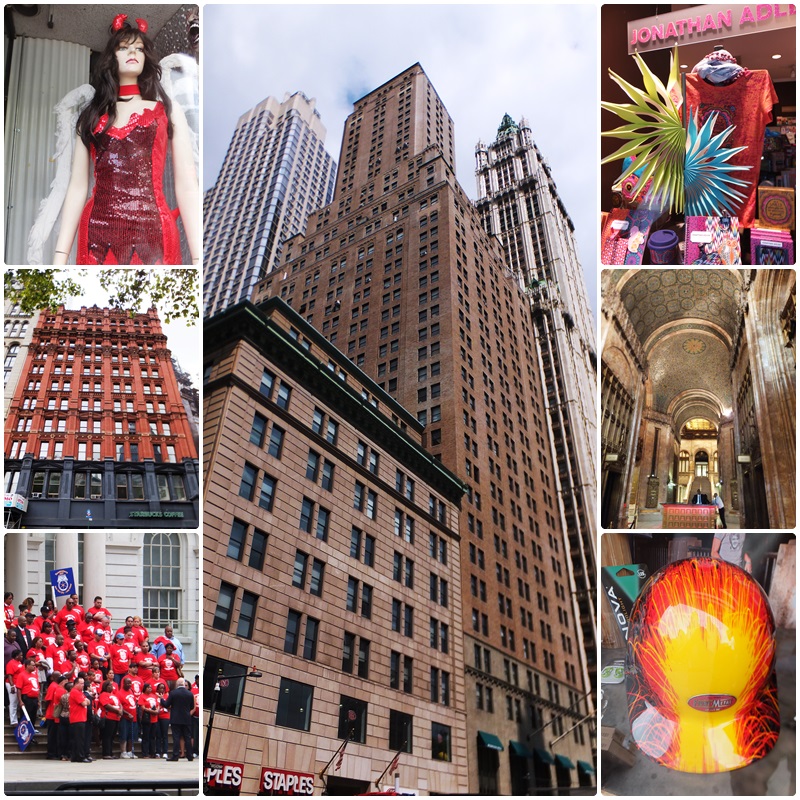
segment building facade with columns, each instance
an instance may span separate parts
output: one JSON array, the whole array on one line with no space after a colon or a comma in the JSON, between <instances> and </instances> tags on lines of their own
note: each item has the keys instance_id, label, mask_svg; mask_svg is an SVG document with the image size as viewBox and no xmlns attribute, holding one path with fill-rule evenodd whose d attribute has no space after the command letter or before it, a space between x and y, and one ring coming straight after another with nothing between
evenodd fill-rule
<instances>
[{"instance_id":1,"label":"building facade with columns","mask_svg":"<svg viewBox=\"0 0 800 800\"><path fill-rule=\"evenodd\" d=\"M71 310L62 307L39 312L19 380L5 420L5 527L97 527L198 527L198 483L196 447L167 344L156 310L131 316L125 310L94 307Z\"/></svg>"},{"instance_id":2,"label":"building facade with columns","mask_svg":"<svg viewBox=\"0 0 800 800\"><path fill-rule=\"evenodd\" d=\"M126 616L140 615L152 641L170 624L184 649L187 678L193 679L199 663L198 623L200 611L199 541L197 533L180 531L148 532L140 531L108 532L62 530L58 531L10 531L4 535L4 590L13 592L16 603L29 596L35 599L35 614L46 598L51 598L50 570L72 568L81 605L89 607L97 595L103 597L105 607L113 614L112 625L119 628Z\"/></svg>"}]
</instances>

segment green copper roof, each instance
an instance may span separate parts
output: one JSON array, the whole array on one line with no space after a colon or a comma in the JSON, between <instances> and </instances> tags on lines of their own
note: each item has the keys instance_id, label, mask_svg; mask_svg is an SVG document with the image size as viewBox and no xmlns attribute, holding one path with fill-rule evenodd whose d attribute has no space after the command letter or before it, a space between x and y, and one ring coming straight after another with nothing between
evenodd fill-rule
<instances>
[{"instance_id":1,"label":"green copper roof","mask_svg":"<svg viewBox=\"0 0 800 800\"><path fill-rule=\"evenodd\" d=\"M500 138L510 135L519 131L518 125L513 120L509 114L505 114L501 123L498 129L497 136Z\"/></svg>"}]
</instances>

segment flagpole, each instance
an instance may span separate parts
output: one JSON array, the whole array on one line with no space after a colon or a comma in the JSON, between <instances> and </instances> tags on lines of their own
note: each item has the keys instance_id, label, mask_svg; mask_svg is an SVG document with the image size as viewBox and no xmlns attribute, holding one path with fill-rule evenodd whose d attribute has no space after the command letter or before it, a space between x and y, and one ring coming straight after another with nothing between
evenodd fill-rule
<instances>
[{"instance_id":1,"label":"flagpole","mask_svg":"<svg viewBox=\"0 0 800 800\"><path fill-rule=\"evenodd\" d=\"M340 746L323 769L319 774L319 776L323 783L323 787L327 790L327 785L325 779L325 774L333 762L344 750L348 742L348 738L345 738Z\"/></svg>"},{"instance_id":2,"label":"flagpole","mask_svg":"<svg viewBox=\"0 0 800 800\"><path fill-rule=\"evenodd\" d=\"M20 739L19 728L23 721L19 721L15 730L15 737L21 752L25 750L33 739L36 733L35 725L31 721L27 710L21 701L19 708L21 709L27 722L31 732L30 737L24 747Z\"/></svg>"},{"instance_id":3,"label":"flagpole","mask_svg":"<svg viewBox=\"0 0 800 800\"><path fill-rule=\"evenodd\" d=\"M403 747L398 751L380 776L375 782L378 791L381 791L381 782L386 774L396 768L399 763L399 760L401 753L405 752L406 743L404 743Z\"/></svg>"}]
</instances>

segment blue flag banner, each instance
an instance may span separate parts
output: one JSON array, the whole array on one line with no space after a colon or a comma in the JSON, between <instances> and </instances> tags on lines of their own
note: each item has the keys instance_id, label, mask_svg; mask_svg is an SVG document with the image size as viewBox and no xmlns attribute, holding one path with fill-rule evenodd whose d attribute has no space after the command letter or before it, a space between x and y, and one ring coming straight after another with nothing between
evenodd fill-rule
<instances>
[{"instance_id":1,"label":"blue flag banner","mask_svg":"<svg viewBox=\"0 0 800 800\"><path fill-rule=\"evenodd\" d=\"M52 587L56 597L60 597L70 595L76 593L75 583L72 568L50 570L50 578Z\"/></svg>"},{"instance_id":2,"label":"blue flag banner","mask_svg":"<svg viewBox=\"0 0 800 800\"><path fill-rule=\"evenodd\" d=\"M29 720L25 719L20 721L16 729L15 734L20 750L24 752L32 740L35 733L34 725Z\"/></svg>"}]
</instances>

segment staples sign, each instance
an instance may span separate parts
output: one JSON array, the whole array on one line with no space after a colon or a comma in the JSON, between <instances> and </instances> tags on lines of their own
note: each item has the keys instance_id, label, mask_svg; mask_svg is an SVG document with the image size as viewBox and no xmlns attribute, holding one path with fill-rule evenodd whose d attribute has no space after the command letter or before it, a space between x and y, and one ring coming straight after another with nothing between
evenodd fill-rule
<instances>
[{"instance_id":1,"label":"staples sign","mask_svg":"<svg viewBox=\"0 0 800 800\"><path fill-rule=\"evenodd\" d=\"M205 788L205 793L209 795L240 795L243 771L243 764L220 761L211 761L206 767L204 776Z\"/></svg>"},{"instance_id":2,"label":"staples sign","mask_svg":"<svg viewBox=\"0 0 800 800\"><path fill-rule=\"evenodd\" d=\"M270 768L263 768L262 772L260 792L261 795L313 795L314 789L314 775Z\"/></svg>"}]
</instances>

